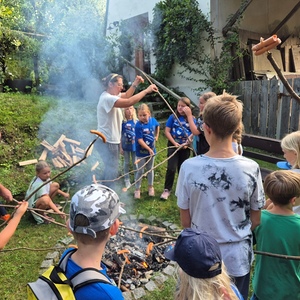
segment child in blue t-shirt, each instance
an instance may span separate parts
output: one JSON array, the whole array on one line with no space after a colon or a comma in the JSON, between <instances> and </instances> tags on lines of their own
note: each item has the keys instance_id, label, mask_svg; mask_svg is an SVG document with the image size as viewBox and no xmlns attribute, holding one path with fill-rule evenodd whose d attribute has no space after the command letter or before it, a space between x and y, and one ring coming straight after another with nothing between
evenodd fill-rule
<instances>
[{"instance_id":1,"label":"child in blue t-shirt","mask_svg":"<svg viewBox=\"0 0 300 300\"><path fill-rule=\"evenodd\" d=\"M136 158L135 133L135 127L137 120L136 111L133 105L123 109L122 135L121 136L121 153L124 157L124 177L125 187L128 188L131 186L130 179L129 171L130 167L130 159L135 170L136 168L135 162Z\"/></svg>"},{"instance_id":2,"label":"child in blue t-shirt","mask_svg":"<svg viewBox=\"0 0 300 300\"><path fill-rule=\"evenodd\" d=\"M167 121L165 130L165 134L168 140L168 147L167 154L168 160L167 169L166 173L165 178L164 190L160 197L163 200L167 200L171 192L175 178L176 170L179 172L181 164L190 156L189 139L192 135L189 123L183 109L186 107L190 107L191 101L186 97L182 97L177 104L177 108L176 113L177 119L173 114L169 117ZM181 146L183 147L179 150L177 148Z\"/></svg>"},{"instance_id":3,"label":"child in blue t-shirt","mask_svg":"<svg viewBox=\"0 0 300 300\"><path fill-rule=\"evenodd\" d=\"M153 184L154 180L154 173L153 169L154 163L154 156L156 153L155 143L158 139L159 135L159 124L155 118L151 117L151 113L149 107L143 103L138 107L137 112L138 118L139 120L136 124L135 130L136 134L136 153L137 161L136 184L136 189L134 195L134 199L140 199L140 195L141 179L143 174L144 168L146 169L148 182L148 193L150 197L155 195Z\"/></svg>"}]
</instances>

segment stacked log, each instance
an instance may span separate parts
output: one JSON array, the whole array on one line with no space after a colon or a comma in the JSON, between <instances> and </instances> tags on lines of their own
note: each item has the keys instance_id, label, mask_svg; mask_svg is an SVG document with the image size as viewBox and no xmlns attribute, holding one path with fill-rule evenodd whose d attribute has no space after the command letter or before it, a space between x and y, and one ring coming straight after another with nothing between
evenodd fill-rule
<instances>
[{"instance_id":1,"label":"stacked log","mask_svg":"<svg viewBox=\"0 0 300 300\"><path fill-rule=\"evenodd\" d=\"M41 145L45 147L39 159L40 160L46 160L49 155L51 160L55 168L62 168L71 166L79 160L84 156L85 150L79 147L81 143L78 141L68 138L62 134L58 140L52 145L45 140L41 141Z\"/></svg>"},{"instance_id":2,"label":"stacked log","mask_svg":"<svg viewBox=\"0 0 300 300\"><path fill-rule=\"evenodd\" d=\"M58 140L52 145L48 141L44 140L40 143L44 148L39 158L20 162L19 163L20 166L24 166L32 164L36 164L39 160L51 160L54 168L62 168L69 167L76 163L83 158L86 152L86 157L91 156L93 149L93 144L89 150L87 154L85 149L79 147L81 143L78 141L68 138L63 134L62 134ZM91 171L94 171L98 167L99 163L98 160L93 167L92 165ZM85 161L82 162L85 163Z\"/></svg>"}]
</instances>

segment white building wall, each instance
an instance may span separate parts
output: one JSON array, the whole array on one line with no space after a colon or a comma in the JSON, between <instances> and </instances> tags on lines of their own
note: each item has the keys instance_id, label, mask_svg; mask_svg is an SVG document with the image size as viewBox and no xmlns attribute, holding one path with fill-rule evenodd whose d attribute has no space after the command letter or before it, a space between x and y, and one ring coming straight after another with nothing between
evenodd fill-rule
<instances>
[{"instance_id":1,"label":"white building wall","mask_svg":"<svg viewBox=\"0 0 300 300\"><path fill-rule=\"evenodd\" d=\"M107 16L107 28L114 22L124 20L143 14L148 13L149 22L151 23L153 19L153 9L158 0L144 0L140 1L136 0L108 0L107 2L108 6L107 7L108 11ZM200 86L191 81L187 81L176 75L177 71L175 66L173 72L176 76L171 76L168 83L169 85L177 88L186 94L194 103L198 104L198 97L196 92L193 91ZM201 0L199 6L199 7L209 18L210 14L210 0ZM124 70L124 76L130 81L134 80L135 72L131 67L126 67ZM155 70L155 57L151 54L151 72L153 73ZM107 35L114 32L114 30L109 30L111 31L107 31Z\"/></svg>"}]
</instances>

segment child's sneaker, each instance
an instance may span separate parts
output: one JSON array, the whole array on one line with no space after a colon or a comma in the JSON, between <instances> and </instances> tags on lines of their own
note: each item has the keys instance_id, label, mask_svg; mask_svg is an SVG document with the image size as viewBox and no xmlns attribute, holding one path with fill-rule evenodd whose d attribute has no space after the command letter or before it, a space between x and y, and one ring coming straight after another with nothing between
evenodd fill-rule
<instances>
[{"instance_id":1,"label":"child's sneaker","mask_svg":"<svg viewBox=\"0 0 300 300\"><path fill-rule=\"evenodd\" d=\"M129 179L125 179L124 181L125 183L125 187L128 189L131 185L130 180Z\"/></svg>"},{"instance_id":2,"label":"child's sneaker","mask_svg":"<svg viewBox=\"0 0 300 300\"><path fill-rule=\"evenodd\" d=\"M0 219L4 221L8 221L10 218L10 214L5 214L7 215L0 216Z\"/></svg>"},{"instance_id":3,"label":"child's sneaker","mask_svg":"<svg viewBox=\"0 0 300 300\"><path fill-rule=\"evenodd\" d=\"M152 197L155 196L154 188L152 187L148 189L148 195Z\"/></svg>"},{"instance_id":4,"label":"child's sneaker","mask_svg":"<svg viewBox=\"0 0 300 300\"><path fill-rule=\"evenodd\" d=\"M170 195L170 191L167 189L165 189L162 194L161 193L160 199L165 200L167 200Z\"/></svg>"},{"instance_id":5,"label":"child's sneaker","mask_svg":"<svg viewBox=\"0 0 300 300\"><path fill-rule=\"evenodd\" d=\"M134 195L135 200L136 199L140 199L140 190L135 190Z\"/></svg>"}]
</instances>

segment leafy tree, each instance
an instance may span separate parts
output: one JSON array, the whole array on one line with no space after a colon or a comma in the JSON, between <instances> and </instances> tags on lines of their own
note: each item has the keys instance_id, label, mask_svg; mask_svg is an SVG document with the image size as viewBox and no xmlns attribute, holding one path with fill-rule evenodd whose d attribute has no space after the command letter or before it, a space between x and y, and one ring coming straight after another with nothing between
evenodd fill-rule
<instances>
[{"instance_id":1,"label":"leafy tree","mask_svg":"<svg viewBox=\"0 0 300 300\"><path fill-rule=\"evenodd\" d=\"M215 55L216 51L216 45L222 42L221 38L216 35L213 25L199 8L199 3L195 0L165 0L157 3L154 9L154 16L152 25L152 29L154 38L154 52L157 62L157 68L156 72L159 80L163 82L165 78L169 78L174 70L173 66L177 64L182 67L182 71L178 72L181 76L189 80L199 82L202 87L198 88L197 91L210 88L217 93L221 92L229 86L229 74L234 58L231 54L230 50L232 43L236 41L236 36L230 40L224 42L220 56ZM211 49L207 52L207 46Z\"/></svg>"}]
</instances>

